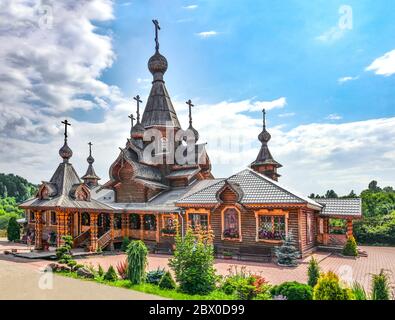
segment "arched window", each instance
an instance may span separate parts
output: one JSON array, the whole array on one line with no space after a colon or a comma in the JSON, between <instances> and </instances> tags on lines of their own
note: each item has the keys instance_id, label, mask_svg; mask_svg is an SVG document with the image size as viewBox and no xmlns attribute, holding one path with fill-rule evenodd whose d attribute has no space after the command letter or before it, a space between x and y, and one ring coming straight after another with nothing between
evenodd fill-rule
<instances>
[{"instance_id":1,"label":"arched window","mask_svg":"<svg viewBox=\"0 0 395 320\"><path fill-rule=\"evenodd\" d=\"M236 208L232 207L233 208L227 208L222 211L222 239L237 240L241 241L241 236L240 213Z\"/></svg>"},{"instance_id":2,"label":"arched window","mask_svg":"<svg viewBox=\"0 0 395 320\"><path fill-rule=\"evenodd\" d=\"M84 226L90 226L90 217L88 213L87 212L83 212L81 215L81 225Z\"/></svg>"},{"instance_id":3,"label":"arched window","mask_svg":"<svg viewBox=\"0 0 395 320\"><path fill-rule=\"evenodd\" d=\"M129 225L130 229L135 230L139 230L141 228L140 217L138 214L130 214L129 219Z\"/></svg>"}]
</instances>

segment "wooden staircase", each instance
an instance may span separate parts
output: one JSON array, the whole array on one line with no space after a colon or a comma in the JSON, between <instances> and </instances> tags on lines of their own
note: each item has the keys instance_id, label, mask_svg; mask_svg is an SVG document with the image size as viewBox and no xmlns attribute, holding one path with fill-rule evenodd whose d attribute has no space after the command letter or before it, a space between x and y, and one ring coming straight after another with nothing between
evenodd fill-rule
<instances>
[{"instance_id":1,"label":"wooden staircase","mask_svg":"<svg viewBox=\"0 0 395 320\"><path fill-rule=\"evenodd\" d=\"M104 249L111 241L111 230L109 230L101 236L98 240L98 247L102 249Z\"/></svg>"},{"instance_id":2,"label":"wooden staircase","mask_svg":"<svg viewBox=\"0 0 395 320\"><path fill-rule=\"evenodd\" d=\"M88 229L75 238L74 239L74 243L73 241L74 248L83 247L84 247L87 241L89 240L90 236L90 229Z\"/></svg>"}]
</instances>

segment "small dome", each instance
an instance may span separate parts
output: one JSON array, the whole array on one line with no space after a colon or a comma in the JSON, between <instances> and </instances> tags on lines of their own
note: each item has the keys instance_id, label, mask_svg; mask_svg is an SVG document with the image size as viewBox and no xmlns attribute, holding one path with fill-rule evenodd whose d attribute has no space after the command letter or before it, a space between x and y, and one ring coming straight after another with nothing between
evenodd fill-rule
<instances>
[{"instance_id":1,"label":"small dome","mask_svg":"<svg viewBox=\"0 0 395 320\"><path fill-rule=\"evenodd\" d=\"M262 142L266 142L267 143L271 138L271 136L269 132L268 133L265 129L258 135L258 139Z\"/></svg>"},{"instance_id":2,"label":"small dome","mask_svg":"<svg viewBox=\"0 0 395 320\"><path fill-rule=\"evenodd\" d=\"M148 68L149 70L153 75L157 73L161 73L163 74L167 71L168 65L167 59L162 55L158 52L157 52L149 59L148 64Z\"/></svg>"},{"instance_id":3,"label":"small dome","mask_svg":"<svg viewBox=\"0 0 395 320\"><path fill-rule=\"evenodd\" d=\"M93 164L95 160L94 159L90 154L87 159L87 161L89 164Z\"/></svg>"},{"instance_id":4,"label":"small dome","mask_svg":"<svg viewBox=\"0 0 395 320\"><path fill-rule=\"evenodd\" d=\"M64 161L66 161L72 157L73 153L69 146L68 147L67 143L66 141L62 147L61 147L59 151L59 155L63 158Z\"/></svg>"},{"instance_id":5,"label":"small dome","mask_svg":"<svg viewBox=\"0 0 395 320\"><path fill-rule=\"evenodd\" d=\"M191 130L193 133L195 137L195 141L198 141L199 137L199 134L197 130L191 125L188 127L188 130Z\"/></svg>"},{"instance_id":6,"label":"small dome","mask_svg":"<svg viewBox=\"0 0 395 320\"><path fill-rule=\"evenodd\" d=\"M142 123L138 123L132 128L131 133L132 138L142 138L144 134L144 127L140 124Z\"/></svg>"}]
</instances>

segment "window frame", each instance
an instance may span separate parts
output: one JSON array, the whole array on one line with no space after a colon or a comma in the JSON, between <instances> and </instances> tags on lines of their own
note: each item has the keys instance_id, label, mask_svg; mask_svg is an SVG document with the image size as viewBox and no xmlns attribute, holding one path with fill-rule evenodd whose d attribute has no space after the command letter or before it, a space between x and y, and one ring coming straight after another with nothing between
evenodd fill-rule
<instances>
[{"instance_id":1,"label":"window frame","mask_svg":"<svg viewBox=\"0 0 395 320\"><path fill-rule=\"evenodd\" d=\"M53 226L56 226L57 224L57 216L56 211L49 211L49 224ZM55 221L53 224L52 217L53 213L55 216Z\"/></svg>"},{"instance_id":2,"label":"window frame","mask_svg":"<svg viewBox=\"0 0 395 320\"><path fill-rule=\"evenodd\" d=\"M177 230L176 226L174 226L175 231L174 235L173 233L167 233L163 231L165 229L166 223L166 219L167 219L171 218L174 221L178 219L176 215L174 214L163 214L162 217L161 221L162 223L161 227L160 232L162 236L173 237L176 235L177 231Z\"/></svg>"},{"instance_id":3,"label":"window frame","mask_svg":"<svg viewBox=\"0 0 395 320\"><path fill-rule=\"evenodd\" d=\"M285 227L285 237L288 237L288 226L289 212L281 209L267 210L269 209L260 209L262 210L255 211L256 225L256 242L274 243L279 244L283 242L283 240L259 239L259 235L260 217L263 216L268 216L273 218L277 216L282 216L284 217ZM274 219L272 219L273 227L274 225Z\"/></svg>"},{"instance_id":4,"label":"window frame","mask_svg":"<svg viewBox=\"0 0 395 320\"><path fill-rule=\"evenodd\" d=\"M211 218L210 214L211 214L210 210L209 210L201 208L197 209L190 209L186 210L186 223L187 227L191 227L192 229L192 226L190 222L191 220L189 216L191 214L202 215L206 215L207 217L207 229L210 229L211 225Z\"/></svg>"},{"instance_id":5,"label":"window frame","mask_svg":"<svg viewBox=\"0 0 395 320\"><path fill-rule=\"evenodd\" d=\"M242 236L241 217L241 211L235 206L225 206L221 212L221 240L230 241L242 242ZM239 237L237 238L233 238L225 237L224 235L225 217L224 219L225 213L228 209L235 209L238 215L238 225Z\"/></svg>"}]
</instances>

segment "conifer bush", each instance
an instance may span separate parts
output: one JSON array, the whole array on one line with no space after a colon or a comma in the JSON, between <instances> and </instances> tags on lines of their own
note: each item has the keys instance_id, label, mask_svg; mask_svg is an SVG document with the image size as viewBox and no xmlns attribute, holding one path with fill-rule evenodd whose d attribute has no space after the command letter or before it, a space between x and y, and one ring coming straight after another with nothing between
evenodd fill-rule
<instances>
[{"instance_id":1,"label":"conifer bush","mask_svg":"<svg viewBox=\"0 0 395 320\"><path fill-rule=\"evenodd\" d=\"M288 266L296 266L297 264L297 259L299 258L300 254L292 242L292 238L291 237L287 237L281 246L275 248L275 254L277 258L277 261L279 265Z\"/></svg>"},{"instance_id":2,"label":"conifer bush","mask_svg":"<svg viewBox=\"0 0 395 320\"><path fill-rule=\"evenodd\" d=\"M379 274L376 274L372 275L372 300L389 300L391 299L390 278L388 274L382 269Z\"/></svg>"},{"instance_id":3,"label":"conifer bush","mask_svg":"<svg viewBox=\"0 0 395 320\"><path fill-rule=\"evenodd\" d=\"M162 277L160 281L159 282L159 287L162 289L174 289L176 288L176 284L169 271L167 271Z\"/></svg>"},{"instance_id":4,"label":"conifer bush","mask_svg":"<svg viewBox=\"0 0 395 320\"><path fill-rule=\"evenodd\" d=\"M309 262L308 271L308 285L312 287L313 288L317 283L318 279L320 275L320 269L318 263L318 261L313 257L312 257Z\"/></svg>"},{"instance_id":5,"label":"conifer bush","mask_svg":"<svg viewBox=\"0 0 395 320\"><path fill-rule=\"evenodd\" d=\"M126 251L127 255L127 259L128 265L127 275L132 284L139 284L144 282L145 278L147 263L147 258L148 250L144 242L140 240L131 241Z\"/></svg>"},{"instance_id":6,"label":"conifer bush","mask_svg":"<svg viewBox=\"0 0 395 320\"><path fill-rule=\"evenodd\" d=\"M329 272L322 274L313 290L313 300L355 300L351 289L347 288L341 288L339 277L333 272L329 271Z\"/></svg>"},{"instance_id":7,"label":"conifer bush","mask_svg":"<svg viewBox=\"0 0 395 320\"><path fill-rule=\"evenodd\" d=\"M62 237L64 244L56 249L56 256L58 260L59 263L69 264L70 263L72 264L74 260L72 258L72 254L71 250L73 245L73 240L71 236L64 236Z\"/></svg>"},{"instance_id":8,"label":"conifer bush","mask_svg":"<svg viewBox=\"0 0 395 320\"><path fill-rule=\"evenodd\" d=\"M158 268L157 270L149 271L146 275L146 283L157 285L159 285L159 283L162 278L166 272L165 269Z\"/></svg>"},{"instance_id":9,"label":"conifer bush","mask_svg":"<svg viewBox=\"0 0 395 320\"><path fill-rule=\"evenodd\" d=\"M121 251L126 252L128 246L130 242L130 239L128 237L124 237L121 245Z\"/></svg>"},{"instance_id":10,"label":"conifer bush","mask_svg":"<svg viewBox=\"0 0 395 320\"><path fill-rule=\"evenodd\" d=\"M273 287L270 292L271 292L272 296L280 296L280 295L287 298L287 300L312 300L313 298L313 290L311 286L293 281L291 282L285 282L279 285Z\"/></svg>"},{"instance_id":11,"label":"conifer bush","mask_svg":"<svg viewBox=\"0 0 395 320\"><path fill-rule=\"evenodd\" d=\"M8 241L19 241L20 239L20 227L17 221L16 217L11 217L8 222L7 233L7 234Z\"/></svg>"},{"instance_id":12,"label":"conifer bush","mask_svg":"<svg viewBox=\"0 0 395 320\"><path fill-rule=\"evenodd\" d=\"M103 277L104 275L104 271L101 265L99 263L98 270L98 275L99 277Z\"/></svg>"},{"instance_id":13,"label":"conifer bush","mask_svg":"<svg viewBox=\"0 0 395 320\"><path fill-rule=\"evenodd\" d=\"M354 257L358 255L357 245L354 237L352 236L350 236L348 237L343 249L343 255L348 256L354 256Z\"/></svg>"},{"instance_id":14,"label":"conifer bush","mask_svg":"<svg viewBox=\"0 0 395 320\"><path fill-rule=\"evenodd\" d=\"M105 274L103 278L105 280L110 281L114 281L118 280L118 276L115 270L111 264L108 270Z\"/></svg>"}]
</instances>

